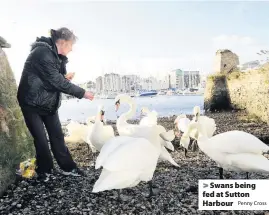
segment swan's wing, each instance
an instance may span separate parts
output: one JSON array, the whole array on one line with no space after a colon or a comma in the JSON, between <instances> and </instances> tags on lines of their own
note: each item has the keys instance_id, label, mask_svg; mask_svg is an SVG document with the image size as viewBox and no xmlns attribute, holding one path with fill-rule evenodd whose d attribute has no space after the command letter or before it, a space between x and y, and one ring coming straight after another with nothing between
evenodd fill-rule
<instances>
[{"instance_id":1,"label":"swan's wing","mask_svg":"<svg viewBox=\"0 0 269 215\"><path fill-rule=\"evenodd\" d=\"M160 137L160 129L162 129L166 130L159 125L148 126L138 125L130 125L131 124L121 127L119 133L124 136L128 136L140 138L144 138L148 140L154 145L158 146L158 148L160 143L161 145L160 138L164 140L165 141L170 141L170 142L175 138L175 134L171 131L166 134L162 134Z\"/></svg>"},{"instance_id":2,"label":"swan's wing","mask_svg":"<svg viewBox=\"0 0 269 215\"><path fill-rule=\"evenodd\" d=\"M114 131L112 126L110 125L105 125L105 127L101 121L96 121L95 124L92 125L91 131L89 131L88 136L88 138L95 148L99 151L100 151L104 144L110 139L114 137L115 137Z\"/></svg>"},{"instance_id":3,"label":"swan's wing","mask_svg":"<svg viewBox=\"0 0 269 215\"><path fill-rule=\"evenodd\" d=\"M71 136L72 132L76 132L78 130L82 127L82 124L79 123L74 121L71 121L70 123L66 125L66 129L67 129L69 134L70 134Z\"/></svg>"},{"instance_id":4,"label":"swan's wing","mask_svg":"<svg viewBox=\"0 0 269 215\"><path fill-rule=\"evenodd\" d=\"M174 151L174 147L172 143L170 141L166 141L161 138L160 140L162 145L163 146L164 146L172 151Z\"/></svg>"},{"instance_id":5,"label":"swan's wing","mask_svg":"<svg viewBox=\"0 0 269 215\"><path fill-rule=\"evenodd\" d=\"M160 159L163 160L169 161L172 165L179 167L179 166L174 160L171 155L165 148L165 147L162 146L162 150L160 155Z\"/></svg>"},{"instance_id":6,"label":"swan's wing","mask_svg":"<svg viewBox=\"0 0 269 215\"><path fill-rule=\"evenodd\" d=\"M81 142L81 139L79 137L75 136L68 136L64 137L64 139L65 143L76 143L77 144Z\"/></svg>"},{"instance_id":7,"label":"swan's wing","mask_svg":"<svg viewBox=\"0 0 269 215\"><path fill-rule=\"evenodd\" d=\"M92 192L94 193L101 192L106 190L117 189L123 189L127 187L133 187L137 185L140 182L139 177L140 176L140 172L134 171L133 170L125 171L112 172L105 169L103 169L99 178L94 184Z\"/></svg>"},{"instance_id":8,"label":"swan's wing","mask_svg":"<svg viewBox=\"0 0 269 215\"><path fill-rule=\"evenodd\" d=\"M227 163L231 166L236 168L240 168L242 171L251 172L269 172L269 160L263 156L261 155L245 153L241 154L228 154L226 157Z\"/></svg>"},{"instance_id":9,"label":"swan's wing","mask_svg":"<svg viewBox=\"0 0 269 215\"><path fill-rule=\"evenodd\" d=\"M105 138L105 142L110 138L114 137L115 135L113 127L111 125L107 125L103 127L103 133L105 137L104 140Z\"/></svg>"},{"instance_id":10,"label":"swan's wing","mask_svg":"<svg viewBox=\"0 0 269 215\"><path fill-rule=\"evenodd\" d=\"M85 141L86 143L88 128L88 126L75 122L73 122L67 125L70 125L67 127L70 139L66 138L65 138L67 142L72 139L76 142Z\"/></svg>"},{"instance_id":11,"label":"swan's wing","mask_svg":"<svg viewBox=\"0 0 269 215\"><path fill-rule=\"evenodd\" d=\"M175 135L173 130L169 130L169 131L161 133L160 136L163 140L168 141L169 141L169 142L174 140L175 139Z\"/></svg>"},{"instance_id":12,"label":"swan's wing","mask_svg":"<svg viewBox=\"0 0 269 215\"><path fill-rule=\"evenodd\" d=\"M157 125L157 117L147 116L145 117L144 117L140 120L139 125L143 125L148 126Z\"/></svg>"},{"instance_id":13,"label":"swan's wing","mask_svg":"<svg viewBox=\"0 0 269 215\"><path fill-rule=\"evenodd\" d=\"M160 125L158 125L156 126L160 134L161 133L166 132L166 128L165 130L164 126Z\"/></svg>"},{"instance_id":14,"label":"swan's wing","mask_svg":"<svg viewBox=\"0 0 269 215\"><path fill-rule=\"evenodd\" d=\"M183 132L185 133L187 130L190 123L190 118L189 120L186 116L186 118L183 118L179 119L178 124L178 129Z\"/></svg>"},{"instance_id":15,"label":"swan's wing","mask_svg":"<svg viewBox=\"0 0 269 215\"><path fill-rule=\"evenodd\" d=\"M206 116L200 116L199 119L199 123L201 123L203 127L204 127L207 134L208 138L212 137L214 133L216 130L216 124L214 119L212 118L210 118Z\"/></svg>"},{"instance_id":16,"label":"swan's wing","mask_svg":"<svg viewBox=\"0 0 269 215\"><path fill-rule=\"evenodd\" d=\"M175 135L173 131L171 134L171 131L167 132L165 128L163 126L159 125L157 125L157 127L160 137L161 144L167 148L173 151L174 151L174 147L172 143L171 142L175 137ZM168 142L167 140L168 138Z\"/></svg>"},{"instance_id":17,"label":"swan's wing","mask_svg":"<svg viewBox=\"0 0 269 215\"><path fill-rule=\"evenodd\" d=\"M140 120L139 125L148 125L150 121L148 117L144 117Z\"/></svg>"},{"instance_id":18,"label":"swan's wing","mask_svg":"<svg viewBox=\"0 0 269 215\"><path fill-rule=\"evenodd\" d=\"M188 149L190 142L190 138L188 137L184 137L186 138L181 137L180 141L180 145L186 149Z\"/></svg>"},{"instance_id":19,"label":"swan's wing","mask_svg":"<svg viewBox=\"0 0 269 215\"><path fill-rule=\"evenodd\" d=\"M99 137L99 141L95 144L97 144L96 146L98 151L100 151L105 143L111 139L115 137L114 131L112 126L105 126L104 125L103 130Z\"/></svg>"},{"instance_id":20,"label":"swan's wing","mask_svg":"<svg viewBox=\"0 0 269 215\"><path fill-rule=\"evenodd\" d=\"M134 138L127 136L117 136L110 139L106 142L105 143L101 149L101 150L96 160L96 163L95 167L96 169L100 168L103 164L104 161L106 160L110 153L111 153L118 147L122 144L126 143L126 142L134 140L132 139Z\"/></svg>"},{"instance_id":21,"label":"swan's wing","mask_svg":"<svg viewBox=\"0 0 269 215\"><path fill-rule=\"evenodd\" d=\"M95 124L88 124L88 125L84 127L84 132L83 130L84 136L83 134L82 138L86 143L91 144L90 141L91 143L89 136L90 138L90 135L92 131L93 125Z\"/></svg>"},{"instance_id":22,"label":"swan's wing","mask_svg":"<svg viewBox=\"0 0 269 215\"><path fill-rule=\"evenodd\" d=\"M269 150L269 146L264 143L256 137L253 135L246 132L240 131L235 131L237 130L233 131L230 131L219 134L212 137L207 140L205 144L209 144L207 146L210 150L214 150L218 152L225 153L235 154L242 153L248 153L261 154L261 153Z\"/></svg>"},{"instance_id":23,"label":"swan's wing","mask_svg":"<svg viewBox=\"0 0 269 215\"><path fill-rule=\"evenodd\" d=\"M159 155L156 148L147 140L143 138L133 138L133 140L124 143L119 146L111 153L109 155L103 164L104 168L110 171L128 171L126 170L142 171L151 167L154 172L156 166Z\"/></svg>"}]
</instances>

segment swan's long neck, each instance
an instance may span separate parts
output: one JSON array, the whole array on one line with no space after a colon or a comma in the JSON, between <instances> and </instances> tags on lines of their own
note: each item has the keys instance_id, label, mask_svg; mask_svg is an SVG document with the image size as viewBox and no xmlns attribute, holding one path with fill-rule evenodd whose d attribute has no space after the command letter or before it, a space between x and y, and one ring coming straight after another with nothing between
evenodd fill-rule
<instances>
[{"instance_id":1,"label":"swan's long neck","mask_svg":"<svg viewBox=\"0 0 269 215\"><path fill-rule=\"evenodd\" d=\"M101 125L102 126L103 126L103 122L101 122L101 114L99 110L96 115L95 123L93 124L93 128L91 129L96 130L96 129L99 130Z\"/></svg>"},{"instance_id":2,"label":"swan's long neck","mask_svg":"<svg viewBox=\"0 0 269 215\"><path fill-rule=\"evenodd\" d=\"M191 132L193 129L197 129L198 136L197 139L198 142L203 141L208 139L207 133L205 132L205 128L198 123L194 123L196 124L189 124L187 131L182 135L185 137L189 137Z\"/></svg>"},{"instance_id":3,"label":"swan's long neck","mask_svg":"<svg viewBox=\"0 0 269 215\"><path fill-rule=\"evenodd\" d=\"M128 111L127 112L122 114L120 117L121 119L126 120L130 119L131 118L135 115L136 111L136 105L134 101L132 100L127 100L126 102L128 103L130 107Z\"/></svg>"},{"instance_id":4,"label":"swan's long neck","mask_svg":"<svg viewBox=\"0 0 269 215\"><path fill-rule=\"evenodd\" d=\"M195 122L198 122L200 117L200 113L198 112L194 117Z\"/></svg>"}]
</instances>

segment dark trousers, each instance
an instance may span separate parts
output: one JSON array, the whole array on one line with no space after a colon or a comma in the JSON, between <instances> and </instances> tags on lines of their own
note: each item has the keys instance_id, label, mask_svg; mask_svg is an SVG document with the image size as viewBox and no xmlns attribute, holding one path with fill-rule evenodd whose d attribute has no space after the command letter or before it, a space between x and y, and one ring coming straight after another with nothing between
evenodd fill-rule
<instances>
[{"instance_id":1,"label":"dark trousers","mask_svg":"<svg viewBox=\"0 0 269 215\"><path fill-rule=\"evenodd\" d=\"M47 137L45 131L45 126L49 137L52 152L58 164L62 170L66 171L70 171L75 168L76 168L76 164L73 160L69 151L65 144L64 140L64 136L59 118L58 113L51 115L41 115L35 112L29 111L22 108L22 112L27 126L31 134L34 139L34 143L36 151L36 156L37 166L36 173L50 173L53 168L53 161L51 153L49 147Z\"/></svg>"}]
</instances>

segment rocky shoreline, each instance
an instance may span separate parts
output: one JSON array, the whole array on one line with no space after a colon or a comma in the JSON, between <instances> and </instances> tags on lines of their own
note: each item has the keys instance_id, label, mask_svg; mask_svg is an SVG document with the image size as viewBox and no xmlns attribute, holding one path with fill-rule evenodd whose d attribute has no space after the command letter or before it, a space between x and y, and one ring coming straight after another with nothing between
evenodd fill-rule
<instances>
[{"instance_id":1,"label":"rocky shoreline","mask_svg":"<svg viewBox=\"0 0 269 215\"><path fill-rule=\"evenodd\" d=\"M175 161L180 165L179 169L173 167L167 162L160 162L157 167L153 179L153 183L159 193L150 200L146 196L149 192L147 183L141 183L137 186L131 189L123 189L123 195L129 198L124 202L118 203L116 199L116 193L114 190L95 194L91 192L93 185L99 176L101 170L95 170L92 165L92 155L88 154L86 144L70 144L68 145L73 157L79 165L86 172L87 177L83 178L71 177L66 177L58 173L52 179L47 182L38 183L36 180L23 180L11 186L0 200L0 214L89 214L172 214L223 214L267 214L269 211L198 211L198 195L197 191L198 179L219 179L218 170L215 163L208 158L201 152L198 159L196 152L188 152L190 158L185 158L182 150L179 146L179 139L175 139L173 143L175 147L175 151L170 153ZM269 144L268 125L264 123L255 123L243 112L223 112L219 113L207 113L206 115L215 119L217 126L216 134L234 129L246 131L256 136L265 142ZM163 125L166 129L173 129L173 122L176 116L171 117L159 118L159 124ZM234 172L224 172L224 177L234 179L245 179L245 174L241 174ZM267 179L269 175L263 174L250 174L250 179ZM115 122L109 122L115 128ZM137 121L133 121L130 123L137 123Z\"/></svg>"}]
</instances>

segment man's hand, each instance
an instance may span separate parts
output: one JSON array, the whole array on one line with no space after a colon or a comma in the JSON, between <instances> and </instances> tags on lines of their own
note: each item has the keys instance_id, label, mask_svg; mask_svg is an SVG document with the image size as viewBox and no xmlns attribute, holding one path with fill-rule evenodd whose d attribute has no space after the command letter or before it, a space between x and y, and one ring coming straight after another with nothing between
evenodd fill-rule
<instances>
[{"instance_id":1,"label":"man's hand","mask_svg":"<svg viewBox=\"0 0 269 215\"><path fill-rule=\"evenodd\" d=\"M72 73L67 73L65 76L65 78L71 81L74 77L75 73L74 72Z\"/></svg>"},{"instance_id":2,"label":"man's hand","mask_svg":"<svg viewBox=\"0 0 269 215\"><path fill-rule=\"evenodd\" d=\"M94 94L92 92L88 91L86 91L84 95L85 100L86 99L93 100L94 98Z\"/></svg>"}]
</instances>

